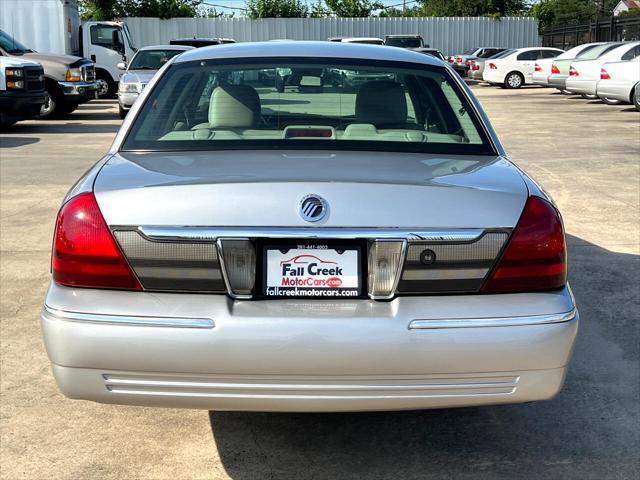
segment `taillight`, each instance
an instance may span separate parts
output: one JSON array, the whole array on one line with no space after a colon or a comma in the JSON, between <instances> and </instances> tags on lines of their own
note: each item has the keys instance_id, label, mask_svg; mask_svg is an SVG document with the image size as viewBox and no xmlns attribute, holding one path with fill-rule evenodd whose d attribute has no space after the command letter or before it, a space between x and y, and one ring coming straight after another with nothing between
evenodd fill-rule
<instances>
[{"instance_id":1,"label":"taillight","mask_svg":"<svg viewBox=\"0 0 640 480\"><path fill-rule=\"evenodd\" d=\"M461 57L457 57L456 60L457 63L462 63L462 59L463 60Z\"/></svg>"},{"instance_id":2,"label":"taillight","mask_svg":"<svg viewBox=\"0 0 640 480\"><path fill-rule=\"evenodd\" d=\"M600 79L605 80L611 79L610 75L608 73L605 69L606 68L601 68L600 77Z\"/></svg>"},{"instance_id":3,"label":"taillight","mask_svg":"<svg viewBox=\"0 0 640 480\"><path fill-rule=\"evenodd\" d=\"M467 59L466 63L465 61L466 65L470 66L473 62L473 61L469 59L468 61Z\"/></svg>"},{"instance_id":4,"label":"taillight","mask_svg":"<svg viewBox=\"0 0 640 480\"><path fill-rule=\"evenodd\" d=\"M551 71L552 74L560 74L560 71L557 65L556 64L552 64Z\"/></svg>"},{"instance_id":5,"label":"taillight","mask_svg":"<svg viewBox=\"0 0 640 480\"><path fill-rule=\"evenodd\" d=\"M101 213L93 193L81 193L64 204L59 212L55 228L52 257L52 272L54 281L66 286L135 290L142 290L141 286L125 259L114 239Z\"/></svg>"},{"instance_id":6,"label":"taillight","mask_svg":"<svg viewBox=\"0 0 640 480\"><path fill-rule=\"evenodd\" d=\"M539 72L543 71L542 70L541 66L537 63L536 64L535 62L534 71Z\"/></svg>"},{"instance_id":7,"label":"taillight","mask_svg":"<svg viewBox=\"0 0 640 480\"><path fill-rule=\"evenodd\" d=\"M497 69L497 66L493 63L489 63L488 65L489 69Z\"/></svg>"},{"instance_id":8,"label":"taillight","mask_svg":"<svg viewBox=\"0 0 640 480\"><path fill-rule=\"evenodd\" d=\"M565 235L561 218L557 210L547 200L533 196L528 199L523 212L513 233L501 257L481 291L487 293L519 292L559 288L566 284L567 272Z\"/></svg>"},{"instance_id":9,"label":"taillight","mask_svg":"<svg viewBox=\"0 0 640 480\"><path fill-rule=\"evenodd\" d=\"M575 67L572 65L571 64L569 71L569 76L579 76L579 74Z\"/></svg>"},{"instance_id":10,"label":"taillight","mask_svg":"<svg viewBox=\"0 0 640 480\"><path fill-rule=\"evenodd\" d=\"M478 71L480 67L479 66L479 65L474 63L471 68L472 68L473 71Z\"/></svg>"}]
</instances>

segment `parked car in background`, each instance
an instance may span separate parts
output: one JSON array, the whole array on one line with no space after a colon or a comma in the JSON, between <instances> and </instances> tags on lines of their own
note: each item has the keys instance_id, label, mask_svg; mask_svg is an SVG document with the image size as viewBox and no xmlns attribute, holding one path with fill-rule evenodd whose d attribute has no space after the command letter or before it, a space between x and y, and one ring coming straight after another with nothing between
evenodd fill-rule
<instances>
[{"instance_id":1,"label":"parked car in background","mask_svg":"<svg viewBox=\"0 0 640 480\"><path fill-rule=\"evenodd\" d=\"M553 62L551 68L551 74L548 78L547 82L549 87L557 88L559 90L566 93L566 81L569 76L570 65L572 61L580 59L595 59L603 52L615 47L616 44L601 42L595 42L581 45L572 49L575 53L574 58L565 57L561 58L556 58Z\"/></svg>"},{"instance_id":2,"label":"parked car in background","mask_svg":"<svg viewBox=\"0 0 640 480\"><path fill-rule=\"evenodd\" d=\"M536 60L534 67L534 72L532 78L532 82L535 84L546 87L550 86L549 83L549 77L551 76L553 63L556 62L567 59L574 59L576 55L593 47L599 44L589 44L585 45L580 45L572 48L566 51L554 58L540 59Z\"/></svg>"},{"instance_id":3,"label":"parked car in background","mask_svg":"<svg viewBox=\"0 0 640 480\"><path fill-rule=\"evenodd\" d=\"M467 50L463 53L450 56L448 60L457 72L462 76L466 76L470 68L472 61L479 58L488 58L505 50L504 48L492 47L474 47Z\"/></svg>"},{"instance_id":4,"label":"parked car in background","mask_svg":"<svg viewBox=\"0 0 640 480\"><path fill-rule=\"evenodd\" d=\"M175 45L190 46L196 48L215 45L220 45L224 43L222 39L218 38L206 38L190 37L185 38L178 38L170 40L169 45Z\"/></svg>"},{"instance_id":5,"label":"parked car in background","mask_svg":"<svg viewBox=\"0 0 640 480\"><path fill-rule=\"evenodd\" d=\"M640 55L640 42L628 42L607 51L599 56L595 59L576 59L570 63L569 77L566 81L566 90L571 93L580 94L586 98L597 98L596 91L596 86L600 78L601 69L603 64L608 62L630 60Z\"/></svg>"},{"instance_id":6,"label":"parked car in background","mask_svg":"<svg viewBox=\"0 0 640 480\"><path fill-rule=\"evenodd\" d=\"M424 43L422 36L418 34L410 34L408 35L385 35L384 40L384 44L388 46L392 46L409 49L415 49L429 47L429 45Z\"/></svg>"},{"instance_id":7,"label":"parked car in background","mask_svg":"<svg viewBox=\"0 0 640 480\"><path fill-rule=\"evenodd\" d=\"M139 49L128 64L123 63L119 64L119 68L126 71L122 76L119 83L118 95L119 111L120 118L124 118L129 110L145 87L161 67L168 61L175 56L185 51L195 48L191 46L175 45L159 45L157 46L150 46Z\"/></svg>"},{"instance_id":8,"label":"parked car in background","mask_svg":"<svg viewBox=\"0 0 640 480\"><path fill-rule=\"evenodd\" d=\"M424 54L433 56L443 61L444 62L446 62L445 56L442 53L442 52L437 49L433 48L418 48L413 50L419 53L423 53Z\"/></svg>"},{"instance_id":9,"label":"parked car in background","mask_svg":"<svg viewBox=\"0 0 640 480\"><path fill-rule=\"evenodd\" d=\"M488 58L478 58L472 61L469 70L467 74L469 78L480 81L483 80L483 72L487 61L504 57L510 54L514 49L506 49Z\"/></svg>"},{"instance_id":10,"label":"parked car in background","mask_svg":"<svg viewBox=\"0 0 640 480\"><path fill-rule=\"evenodd\" d=\"M44 71L41 65L35 62L19 58L0 56L0 129L9 126L19 121L32 118L39 114L42 106L45 102Z\"/></svg>"},{"instance_id":11,"label":"parked car in background","mask_svg":"<svg viewBox=\"0 0 640 480\"><path fill-rule=\"evenodd\" d=\"M74 111L80 104L88 102L95 97L97 90L94 65L92 61L87 59L74 56L35 52L24 45L0 29L0 55L21 58L39 63L44 71L45 95L45 101L39 114L39 118L61 117Z\"/></svg>"},{"instance_id":12,"label":"parked car in background","mask_svg":"<svg viewBox=\"0 0 640 480\"><path fill-rule=\"evenodd\" d=\"M332 41L338 41L344 43L354 43L365 44L382 45L384 44L384 40L380 38L374 37L338 37L338 40L329 39Z\"/></svg>"},{"instance_id":13,"label":"parked car in background","mask_svg":"<svg viewBox=\"0 0 640 480\"><path fill-rule=\"evenodd\" d=\"M499 85L509 88L519 88L526 84L531 84L536 61L547 58L554 58L563 52L563 50L545 47L531 47L515 49L504 57L489 60L485 65L483 73L483 80L495 85Z\"/></svg>"},{"instance_id":14,"label":"parked car in background","mask_svg":"<svg viewBox=\"0 0 640 480\"><path fill-rule=\"evenodd\" d=\"M597 84L596 91L597 96L607 103L613 104L621 102L626 103L634 103L634 99L637 95L640 88L640 56L631 60L625 61L609 62L602 65L600 71L600 78Z\"/></svg>"}]
</instances>

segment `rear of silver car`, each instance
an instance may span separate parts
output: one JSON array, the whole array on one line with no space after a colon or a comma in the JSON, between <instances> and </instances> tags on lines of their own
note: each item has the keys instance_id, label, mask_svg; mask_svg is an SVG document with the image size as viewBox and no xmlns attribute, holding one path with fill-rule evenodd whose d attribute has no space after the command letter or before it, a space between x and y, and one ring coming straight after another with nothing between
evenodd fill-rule
<instances>
[{"instance_id":1,"label":"rear of silver car","mask_svg":"<svg viewBox=\"0 0 640 480\"><path fill-rule=\"evenodd\" d=\"M127 149L127 142L137 142L135 129L118 138L119 146L72 189L58 216L52 263L53 277L42 312L42 327L55 378L66 396L107 403L228 410L287 411L347 411L415 409L522 402L552 398L563 384L578 325L578 315L566 278L566 254L561 219L551 202L519 169L503 158L496 138L494 155L455 155L431 153L300 148L204 151ZM263 125L248 130L255 94L244 86L216 86L210 94L207 124L195 124L192 131L172 121L167 138L214 138L218 135L272 135ZM363 52L418 62L422 71L441 64L418 54L385 47L340 46L336 57ZM340 94L341 104L371 105L385 101L379 89L395 94L399 87L388 80L374 88ZM356 128L361 136L376 129L353 122L343 130L323 126L285 127L283 135L343 135ZM153 94L155 78L132 112L143 116L163 102L144 99ZM305 98L312 110L316 92L305 97L302 86L299 93L284 93L287 110ZM380 135L418 136L400 126L398 111L389 111L397 125ZM475 102L463 105L460 117L483 116ZM282 58L283 44L262 45L275 58ZM274 109L273 94L260 89L260 101ZM307 55L336 47L314 44ZM223 124L238 111L232 133ZM270 123L270 109L262 109L262 124ZM436 139L445 134L441 127L426 134ZM226 117L215 111L222 101Z\"/></svg>"}]
</instances>

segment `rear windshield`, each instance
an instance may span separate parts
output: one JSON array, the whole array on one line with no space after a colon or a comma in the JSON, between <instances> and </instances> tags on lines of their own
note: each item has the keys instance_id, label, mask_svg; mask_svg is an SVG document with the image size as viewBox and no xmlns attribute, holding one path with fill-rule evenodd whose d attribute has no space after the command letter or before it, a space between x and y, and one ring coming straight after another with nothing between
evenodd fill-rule
<instances>
[{"instance_id":1,"label":"rear windshield","mask_svg":"<svg viewBox=\"0 0 640 480\"><path fill-rule=\"evenodd\" d=\"M479 119L446 68L420 65L366 61L355 63L339 63L280 61L264 63L264 59L254 64L223 64L215 60L180 63L170 67L146 100L124 143L123 150L195 150L253 148L373 149L377 150L487 154L495 153L489 144Z\"/></svg>"},{"instance_id":2,"label":"rear windshield","mask_svg":"<svg viewBox=\"0 0 640 480\"><path fill-rule=\"evenodd\" d=\"M416 37L389 37L385 39L385 45L406 48L419 48L423 46L421 39Z\"/></svg>"},{"instance_id":3,"label":"rear windshield","mask_svg":"<svg viewBox=\"0 0 640 480\"><path fill-rule=\"evenodd\" d=\"M505 57L509 55L515 51L514 49L509 49L502 51L488 58L492 59L496 59Z\"/></svg>"},{"instance_id":4,"label":"rear windshield","mask_svg":"<svg viewBox=\"0 0 640 480\"><path fill-rule=\"evenodd\" d=\"M595 47L582 52L575 57L577 58L587 60L597 59L598 58L605 53L611 50L620 46L620 43L613 44L604 44L595 46Z\"/></svg>"},{"instance_id":5,"label":"rear windshield","mask_svg":"<svg viewBox=\"0 0 640 480\"><path fill-rule=\"evenodd\" d=\"M156 50L143 50L138 52L133 58L129 67L130 70L143 70L147 69L152 70L158 70L171 58L183 52L182 50L164 49L160 49Z\"/></svg>"}]
</instances>

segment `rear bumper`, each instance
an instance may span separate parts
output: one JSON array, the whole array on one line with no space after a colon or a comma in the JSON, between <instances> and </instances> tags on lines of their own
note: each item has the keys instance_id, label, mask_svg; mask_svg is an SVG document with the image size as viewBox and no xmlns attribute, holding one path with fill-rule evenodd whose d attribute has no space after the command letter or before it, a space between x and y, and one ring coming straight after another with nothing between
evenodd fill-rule
<instances>
[{"instance_id":1,"label":"rear bumper","mask_svg":"<svg viewBox=\"0 0 640 480\"><path fill-rule=\"evenodd\" d=\"M483 80L492 83L496 83L500 84L504 83L505 75L504 73L498 73L498 69L489 69L485 67L485 69L483 72Z\"/></svg>"},{"instance_id":2,"label":"rear bumper","mask_svg":"<svg viewBox=\"0 0 640 480\"><path fill-rule=\"evenodd\" d=\"M631 95L634 85L629 83L623 83L612 80L599 81L596 88L596 94L601 98L605 98L619 100L626 103L631 103L632 100Z\"/></svg>"},{"instance_id":3,"label":"rear bumper","mask_svg":"<svg viewBox=\"0 0 640 480\"><path fill-rule=\"evenodd\" d=\"M537 73L537 72L533 74L532 78L532 82L535 84L547 87L548 85L549 87L549 74L545 73Z\"/></svg>"},{"instance_id":4,"label":"rear bumper","mask_svg":"<svg viewBox=\"0 0 640 480\"><path fill-rule=\"evenodd\" d=\"M548 85L549 87L553 87L561 90L565 90L566 86L567 76L556 74L551 74L548 78Z\"/></svg>"},{"instance_id":5,"label":"rear bumper","mask_svg":"<svg viewBox=\"0 0 640 480\"><path fill-rule=\"evenodd\" d=\"M522 402L552 398L562 386L578 326L578 316L569 290L531 294L421 297L402 297L386 303L367 300L335 301L235 301L225 296L123 292L74 289L51 285L41 319L44 337L56 380L66 396L106 403L226 410L287 411L346 411L432 408Z\"/></svg>"},{"instance_id":6,"label":"rear bumper","mask_svg":"<svg viewBox=\"0 0 640 480\"><path fill-rule=\"evenodd\" d=\"M580 79L568 78L566 82L566 90L567 90L573 93L582 94L595 95L596 91L597 80L589 79Z\"/></svg>"}]
</instances>

